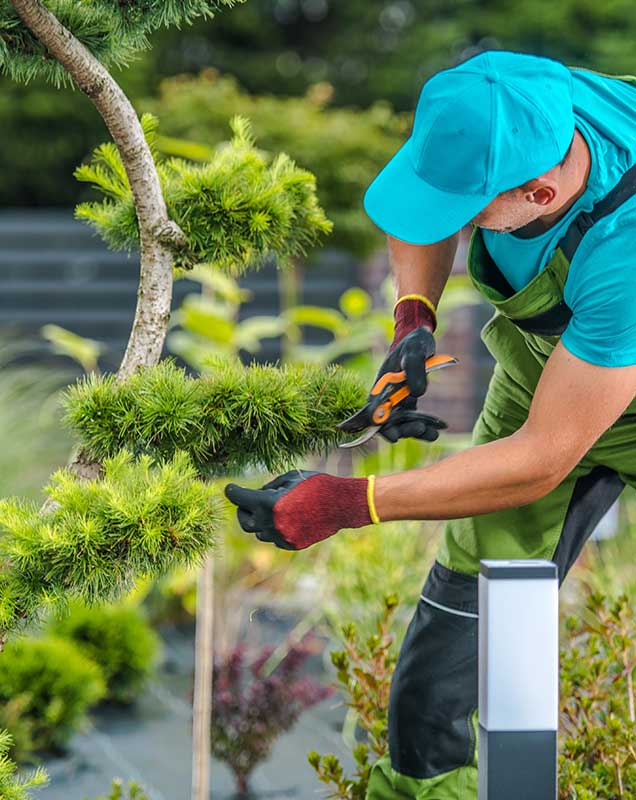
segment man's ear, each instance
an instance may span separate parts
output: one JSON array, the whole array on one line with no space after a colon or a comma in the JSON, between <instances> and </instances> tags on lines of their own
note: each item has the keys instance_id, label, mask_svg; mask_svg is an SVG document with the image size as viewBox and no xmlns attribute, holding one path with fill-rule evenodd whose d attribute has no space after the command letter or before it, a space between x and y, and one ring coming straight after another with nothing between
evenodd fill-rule
<instances>
[{"instance_id":1,"label":"man's ear","mask_svg":"<svg viewBox=\"0 0 636 800\"><path fill-rule=\"evenodd\" d=\"M548 206L554 201L558 194L558 186L557 182L549 179L535 179L524 186L524 198L529 202L542 206Z\"/></svg>"}]
</instances>

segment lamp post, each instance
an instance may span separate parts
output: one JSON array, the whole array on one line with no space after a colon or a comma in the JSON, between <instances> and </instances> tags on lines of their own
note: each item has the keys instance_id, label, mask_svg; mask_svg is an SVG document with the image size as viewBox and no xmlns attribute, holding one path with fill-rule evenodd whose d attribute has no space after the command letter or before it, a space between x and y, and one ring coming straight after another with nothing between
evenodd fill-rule
<instances>
[{"instance_id":1,"label":"lamp post","mask_svg":"<svg viewBox=\"0 0 636 800\"><path fill-rule=\"evenodd\" d=\"M558 571L554 562L539 560L482 560L479 578L479 735L478 749L479 800L557 800L557 745L559 685Z\"/></svg>"}]
</instances>

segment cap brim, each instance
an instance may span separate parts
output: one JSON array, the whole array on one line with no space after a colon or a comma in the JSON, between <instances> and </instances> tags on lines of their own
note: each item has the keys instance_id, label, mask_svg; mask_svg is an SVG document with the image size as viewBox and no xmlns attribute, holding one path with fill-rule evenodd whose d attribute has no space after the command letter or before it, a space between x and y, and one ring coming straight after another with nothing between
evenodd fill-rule
<instances>
[{"instance_id":1,"label":"cap brim","mask_svg":"<svg viewBox=\"0 0 636 800\"><path fill-rule=\"evenodd\" d=\"M370 184L364 196L364 208L373 222L389 235L411 244L431 244L442 240L457 232L468 223L498 195L464 195L442 191L430 185L417 175L413 168L409 152L410 140L407 141Z\"/></svg>"}]
</instances>

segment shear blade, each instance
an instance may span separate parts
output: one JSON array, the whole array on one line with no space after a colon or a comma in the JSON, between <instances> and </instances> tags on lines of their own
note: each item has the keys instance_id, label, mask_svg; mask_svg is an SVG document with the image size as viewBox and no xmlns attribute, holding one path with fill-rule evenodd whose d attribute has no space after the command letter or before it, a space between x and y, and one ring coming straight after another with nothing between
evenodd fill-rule
<instances>
[{"instance_id":1,"label":"shear blade","mask_svg":"<svg viewBox=\"0 0 636 800\"><path fill-rule=\"evenodd\" d=\"M379 430L381 426L371 426L359 437L352 441L338 444L338 447L343 449L352 448L360 445L366 442L372 438Z\"/></svg>"},{"instance_id":2,"label":"shear blade","mask_svg":"<svg viewBox=\"0 0 636 800\"><path fill-rule=\"evenodd\" d=\"M364 407L342 422L337 425L338 429L349 433L353 433L367 429L370 419L370 415L368 409L368 403Z\"/></svg>"}]
</instances>

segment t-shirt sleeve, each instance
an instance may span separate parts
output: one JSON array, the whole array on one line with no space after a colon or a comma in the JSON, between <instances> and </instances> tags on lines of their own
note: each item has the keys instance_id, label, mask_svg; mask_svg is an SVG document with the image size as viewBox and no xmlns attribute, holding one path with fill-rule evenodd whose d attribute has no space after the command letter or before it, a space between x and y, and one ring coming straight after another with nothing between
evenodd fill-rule
<instances>
[{"instance_id":1,"label":"t-shirt sleeve","mask_svg":"<svg viewBox=\"0 0 636 800\"><path fill-rule=\"evenodd\" d=\"M590 231L579 247L570 266L563 298L574 313L560 340L573 355L594 364L611 367L636 365L636 214L629 214L629 220L623 219L620 225L612 225L608 228Z\"/></svg>"}]
</instances>

